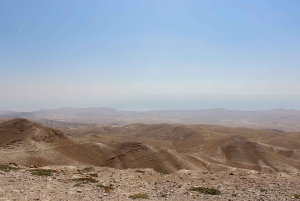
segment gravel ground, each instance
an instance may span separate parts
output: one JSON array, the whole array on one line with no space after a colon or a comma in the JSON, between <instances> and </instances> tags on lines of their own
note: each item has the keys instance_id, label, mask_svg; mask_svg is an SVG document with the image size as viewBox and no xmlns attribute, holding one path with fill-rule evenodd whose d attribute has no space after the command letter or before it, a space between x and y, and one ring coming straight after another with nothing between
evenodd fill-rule
<instances>
[{"instance_id":1,"label":"gravel ground","mask_svg":"<svg viewBox=\"0 0 300 201\"><path fill-rule=\"evenodd\" d=\"M76 201L87 200L132 200L129 196L140 193L148 196L147 200L176 200L180 201L185 200L260 200L299 200L296 195L300 195L300 174L290 173L263 174L252 171L242 171L211 173L191 170L182 170L176 173L162 173L156 172L151 169L134 169L120 170L109 168L94 167L82 168L71 166L49 166L38 169L49 169L53 170L52 176L46 176L32 175L35 168L23 167L19 167L15 170L11 170L7 172L0 170L0 200L41 200L45 201L64 200ZM199 187L212 188L220 191L220 195L212 195L190 190L193 187Z\"/></svg>"}]
</instances>

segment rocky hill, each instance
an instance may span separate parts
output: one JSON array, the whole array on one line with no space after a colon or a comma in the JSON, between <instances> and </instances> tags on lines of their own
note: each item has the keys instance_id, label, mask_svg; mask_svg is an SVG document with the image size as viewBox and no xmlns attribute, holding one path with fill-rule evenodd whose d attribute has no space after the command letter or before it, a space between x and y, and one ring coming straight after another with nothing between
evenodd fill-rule
<instances>
[{"instance_id":1,"label":"rocky hill","mask_svg":"<svg viewBox=\"0 0 300 201\"><path fill-rule=\"evenodd\" d=\"M86 165L102 167L110 167L119 169L136 168L151 168L158 172L176 172L182 169L205 171L211 172L230 171L238 169L253 170L266 173L283 172L300 172L300 152L297 147L299 135L295 133L288 133L272 131L212 126L204 125L187 125L153 124L149 125L143 124L133 124L125 126L97 126L73 128L67 127L58 130L23 119L15 119L0 124L0 157L0 164L15 163L26 166L35 165L41 166L50 165ZM288 140L293 141L290 148L286 145ZM281 138L282 143L277 140Z\"/></svg>"},{"instance_id":2,"label":"rocky hill","mask_svg":"<svg viewBox=\"0 0 300 201\"><path fill-rule=\"evenodd\" d=\"M0 124L0 200L129 200L142 198L152 200L232 200L295 200L300 198L300 176L298 139L300 133L287 133L274 130L263 130L202 125L156 124L133 124L125 126L91 126L74 128L65 127L60 130L55 129L23 119L13 119Z\"/></svg>"},{"instance_id":3,"label":"rocky hill","mask_svg":"<svg viewBox=\"0 0 300 201\"><path fill-rule=\"evenodd\" d=\"M205 200L235 201L246 200L297 200L300 196L300 174L288 173L262 174L256 171L242 171L211 173L201 171L189 170L181 170L175 173L166 174L157 172L150 169L131 169L121 170L110 168L97 167L55 166L48 166L41 168L31 168L19 166L11 164L12 171L6 168L3 172L3 166L0 166L0 199L5 201L12 200L70 200L74 201L107 200L153 200L158 201L168 200L172 201Z\"/></svg>"}]
</instances>

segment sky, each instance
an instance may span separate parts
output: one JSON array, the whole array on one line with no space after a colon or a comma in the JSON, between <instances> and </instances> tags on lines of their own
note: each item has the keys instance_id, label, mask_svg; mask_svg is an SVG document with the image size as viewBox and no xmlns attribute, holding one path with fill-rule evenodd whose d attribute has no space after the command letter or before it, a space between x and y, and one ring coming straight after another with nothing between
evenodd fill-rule
<instances>
[{"instance_id":1,"label":"sky","mask_svg":"<svg viewBox=\"0 0 300 201\"><path fill-rule=\"evenodd\" d=\"M254 110L284 108L289 109L300 109L300 0L240 0L128 0L124 1L118 0L107 1L95 0L42 0L0 0L0 110L28 111L42 109L65 107L113 107L119 109L141 110L154 109L202 109L221 108L243 110Z\"/></svg>"}]
</instances>

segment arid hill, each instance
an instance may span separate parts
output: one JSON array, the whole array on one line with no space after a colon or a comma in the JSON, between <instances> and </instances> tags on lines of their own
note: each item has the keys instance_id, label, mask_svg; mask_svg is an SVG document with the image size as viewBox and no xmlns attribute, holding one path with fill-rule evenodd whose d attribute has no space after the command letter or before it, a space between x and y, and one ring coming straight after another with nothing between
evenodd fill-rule
<instances>
[{"instance_id":1,"label":"arid hill","mask_svg":"<svg viewBox=\"0 0 300 201\"><path fill-rule=\"evenodd\" d=\"M275 130L264 130L244 128L234 128L221 126L203 125L157 124L145 125L147 124L133 124L124 126L94 126L74 129L66 127L59 128L70 135L86 139L93 142L97 142L116 147L125 147L124 142L133 147L129 150L134 150L134 146L138 147L139 152L127 152L119 148L119 153L122 153L106 164L111 167L123 168L130 167L139 167L132 165L127 167L128 158L135 158L129 164L139 164L139 156L148 164L148 158L144 156L144 151L147 149L142 146L147 146L148 153L153 158L157 152L163 159L164 163L168 162L172 164L173 170L184 169L200 169L213 172L224 170L231 170L235 168L249 169L264 172L298 172L300 169L300 133L292 133L282 132ZM140 142L130 144L129 142Z\"/></svg>"},{"instance_id":2,"label":"arid hill","mask_svg":"<svg viewBox=\"0 0 300 201\"><path fill-rule=\"evenodd\" d=\"M0 124L0 156L5 156L0 158L0 164L9 163L15 163L23 165L36 165L40 166L49 165L56 165L101 166L112 167L121 169L132 168L152 168L157 171L162 172L171 172L182 169L191 168L183 161L178 159L177 154L170 152L163 147L160 148L151 146L151 144L145 144L128 139L115 137L109 137L105 140L89 141L85 139L72 137L65 134L59 130L55 129L23 119L14 119Z\"/></svg>"},{"instance_id":3,"label":"arid hill","mask_svg":"<svg viewBox=\"0 0 300 201\"><path fill-rule=\"evenodd\" d=\"M63 127L58 130L23 119L15 119L0 124L0 157L0 164L9 163L15 163L23 165L36 165L40 166L49 165L66 165L111 167L120 169L135 168L150 168L160 172L175 172L182 169L199 170L213 172L228 170L242 169L255 170L261 172L299 172L300 166L299 133L288 133L271 130L263 130L203 125L186 125L154 124L150 125L142 124L133 124L125 126L95 126L74 128L68 127Z\"/></svg>"},{"instance_id":4,"label":"arid hill","mask_svg":"<svg viewBox=\"0 0 300 201\"><path fill-rule=\"evenodd\" d=\"M10 120L10 118L6 117L4 117L0 116L0 123Z\"/></svg>"},{"instance_id":5,"label":"arid hill","mask_svg":"<svg viewBox=\"0 0 300 201\"><path fill-rule=\"evenodd\" d=\"M79 140L71 137L58 130L23 119L15 119L0 124L0 157L1 155L0 163L7 163L12 162L24 165L49 165L53 164L57 165L84 164L90 164L99 165L103 163L105 159L106 151L102 149L100 145L83 140Z\"/></svg>"}]
</instances>

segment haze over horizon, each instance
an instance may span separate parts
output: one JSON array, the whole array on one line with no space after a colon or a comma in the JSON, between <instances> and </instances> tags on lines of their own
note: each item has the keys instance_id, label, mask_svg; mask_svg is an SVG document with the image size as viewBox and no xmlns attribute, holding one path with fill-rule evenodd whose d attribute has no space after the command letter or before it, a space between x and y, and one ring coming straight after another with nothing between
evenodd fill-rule
<instances>
[{"instance_id":1,"label":"haze over horizon","mask_svg":"<svg viewBox=\"0 0 300 201\"><path fill-rule=\"evenodd\" d=\"M41 109L67 107L110 107L118 109L139 110L166 109L207 109L220 108L242 110L258 110L284 108L289 109L300 109L300 58L300 1L295 0L287 1L272 0L260 1L200 1L196 0L178 1L139 1L135 0L123 1L79 1L75 0L55 1L21 1L1 0L0 8L0 110L31 111Z\"/></svg>"}]
</instances>

